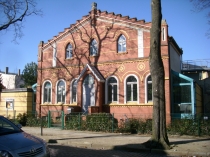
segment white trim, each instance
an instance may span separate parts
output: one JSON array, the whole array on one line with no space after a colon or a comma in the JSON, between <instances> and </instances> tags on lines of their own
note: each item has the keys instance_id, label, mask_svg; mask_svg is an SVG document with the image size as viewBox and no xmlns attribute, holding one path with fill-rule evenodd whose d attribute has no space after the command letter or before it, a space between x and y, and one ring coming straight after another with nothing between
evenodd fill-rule
<instances>
[{"instance_id":1,"label":"white trim","mask_svg":"<svg viewBox=\"0 0 210 157\"><path fill-rule=\"evenodd\" d=\"M149 103L147 99L148 94L147 89L148 86L147 81L148 77L152 74L148 73L150 74L147 74L144 81L145 87L145 104Z\"/></svg>"},{"instance_id":2,"label":"white trim","mask_svg":"<svg viewBox=\"0 0 210 157\"><path fill-rule=\"evenodd\" d=\"M124 104L128 103L127 102L126 98L127 100L126 89L127 91L126 87L127 87L126 81L129 76L134 76L137 80L137 102L139 105L139 80L137 76L133 74L129 74L131 75L127 75L124 80ZM134 102L136 102L135 100Z\"/></svg>"},{"instance_id":3,"label":"white trim","mask_svg":"<svg viewBox=\"0 0 210 157\"><path fill-rule=\"evenodd\" d=\"M143 38L143 30L142 29L138 29L138 57L144 57L144 53L143 42L144 41Z\"/></svg>"},{"instance_id":4,"label":"white trim","mask_svg":"<svg viewBox=\"0 0 210 157\"><path fill-rule=\"evenodd\" d=\"M162 27L161 33L162 41L166 41L166 31L165 27Z\"/></svg>"},{"instance_id":5,"label":"white trim","mask_svg":"<svg viewBox=\"0 0 210 157\"><path fill-rule=\"evenodd\" d=\"M131 24L144 27L148 28L150 32L151 26L147 26L146 24L144 25L132 22L125 21L117 19L105 17L106 16L96 15L98 17L97 20L111 23L116 24L120 24L119 23L120 22L121 22L123 22L119 25L123 25L131 28L139 29L137 27L131 26L129 25ZM100 18L100 17L105 18L111 20L109 21L101 19ZM129 24L123 24L122 23L128 23ZM115 21L120 21L119 22L118 22Z\"/></svg>"},{"instance_id":6,"label":"white trim","mask_svg":"<svg viewBox=\"0 0 210 157\"><path fill-rule=\"evenodd\" d=\"M42 100L41 101L43 105L44 101L44 86L46 82L49 82L51 86L51 101L48 103L52 104L52 82L49 80L45 80L42 85Z\"/></svg>"},{"instance_id":7,"label":"white trim","mask_svg":"<svg viewBox=\"0 0 210 157\"><path fill-rule=\"evenodd\" d=\"M48 42L47 44L43 46L42 50L46 50L51 44L53 41L58 41L62 39L70 34L75 32L76 31L81 27L83 28L86 24L90 22L90 16L88 16L88 17L78 23L71 28L70 28L62 33L56 37L57 38L53 40Z\"/></svg>"},{"instance_id":8,"label":"white trim","mask_svg":"<svg viewBox=\"0 0 210 157\"><path fill-rule=\"evenodd\" d=\"M57 46L55 42L54 41L52 48L53 46L53 52L52 65L54 68L56 66L56 62L57 52Z\"/></svg>"},{"instance_id":9,"label":"white trim","mask_svg":"<svg viewBox=\"0 0 210 157\"><path fill-rule=\"evenodd\" d=\"M114 77L117 81L117 104L119 104L119 81L117 77L113 75L112 75L108 77L107 76L105 83L105 104L108 104L108 80L112 77Z\"/></svg>"},{"instance_id":10,"label":"white trim","mask_svg":"<svg viewBox=\"0 0 210 157\"><path fill-rule=\"evenodd\" d=\"M72 89L74 88L72 88L74 81L77 81L77 79L73 79L70 84L70 104L73 104L72 100L72 96L73 92ZM77 90L76 92L76 101L77 99Z\"/></svg>"}]
</instances>

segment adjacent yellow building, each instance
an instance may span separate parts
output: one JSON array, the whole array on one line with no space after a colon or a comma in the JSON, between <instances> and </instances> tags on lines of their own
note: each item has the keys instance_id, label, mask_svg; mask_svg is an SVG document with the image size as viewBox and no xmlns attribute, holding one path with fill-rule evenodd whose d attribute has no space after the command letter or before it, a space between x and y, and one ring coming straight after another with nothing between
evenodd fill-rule
<instances>
[{"instance_id":1,"label":"adjacent yellow building","mask_svg":"<svg viewBox=\"0 0 210 157\"><path fill-rule=\"evenodd\" d=\"M24 113L30 113L34 111L35 111L35 95L32 89L33 88L17 88L15 89L3 89L1 93L0 100L0 115L2 115L9 118L15 118L19 113L23 114Z\"/></svg>"}]
</instances>

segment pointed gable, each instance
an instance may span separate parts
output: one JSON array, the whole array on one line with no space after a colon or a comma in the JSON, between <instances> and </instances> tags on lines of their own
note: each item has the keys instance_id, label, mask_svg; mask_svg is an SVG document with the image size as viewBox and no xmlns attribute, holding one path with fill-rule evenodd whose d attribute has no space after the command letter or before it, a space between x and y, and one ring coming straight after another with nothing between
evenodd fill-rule
<instances>
[{"instance_id":1,"label":"pointed gable","mask_svg":"<svg viewBox=\"0 0 210 157\"><path fill-rule=\"evenodd\" d=\"M105 82L105 80L98 70L96 69L97 68L89 64L87 64L84 69L83 69L81 73L77 79L77 80L81 80L79 79L84 75L88 68L89 71L90 70L95 77L99 82Z\"/></svg>"}]
</instances>

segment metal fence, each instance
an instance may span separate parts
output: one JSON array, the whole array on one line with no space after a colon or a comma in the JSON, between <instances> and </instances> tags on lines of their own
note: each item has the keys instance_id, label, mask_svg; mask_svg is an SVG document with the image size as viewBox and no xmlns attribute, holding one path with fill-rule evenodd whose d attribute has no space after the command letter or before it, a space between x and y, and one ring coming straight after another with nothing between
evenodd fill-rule
<instances>
[{"instance_id":1,"label":"metal fence","mask_svg":"<svg viewBox=\"0 0 210 157\"><path fill-rule=\"evenodd\" d=\"M142 114L108 113L102 113L86 114L78 112L73 112L65 115L62 111L57 112L53 111L49 111L47 115L42 115L41 119L36 112L29 112L21 114L14 112L7 117L17 123L28 126L47 127L58 127L62 129L81 130L93 131L110 132L124 132L144 134L152 134L152 114ZM201 136L206 135L210 136L210 114L205 114L195 115L187 114L178 116L177 114L170 114L171 118L171 123L167 125L167 130L168 134L172 134L173 135L177 134L182 135L186 135Z\"/></svg>"}]
</instances>

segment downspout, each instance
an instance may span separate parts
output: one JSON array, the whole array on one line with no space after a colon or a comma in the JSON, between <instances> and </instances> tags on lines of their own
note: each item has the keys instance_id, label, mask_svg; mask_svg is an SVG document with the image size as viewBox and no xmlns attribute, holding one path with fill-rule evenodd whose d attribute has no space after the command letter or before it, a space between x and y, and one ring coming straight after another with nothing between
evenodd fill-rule
<instances>
[{"instance_id":1,"label":"downspout","mask_svg":"<svg viewBox=\"0 0 210 157\"><path fill-rule=\"evenodd\" d=\"M38 103L39 103L39 109L38 107L39 112L38 116L41 117L41 110L42 96L42 69L43 55L42 50L44 43L42 40L39 45L39 51L38 62L40 62L40 82L38 79L37 82L39 86L39 102L35 102ZM38 76L37 79L39 78Z\"/></svg>"}]
</instances>

